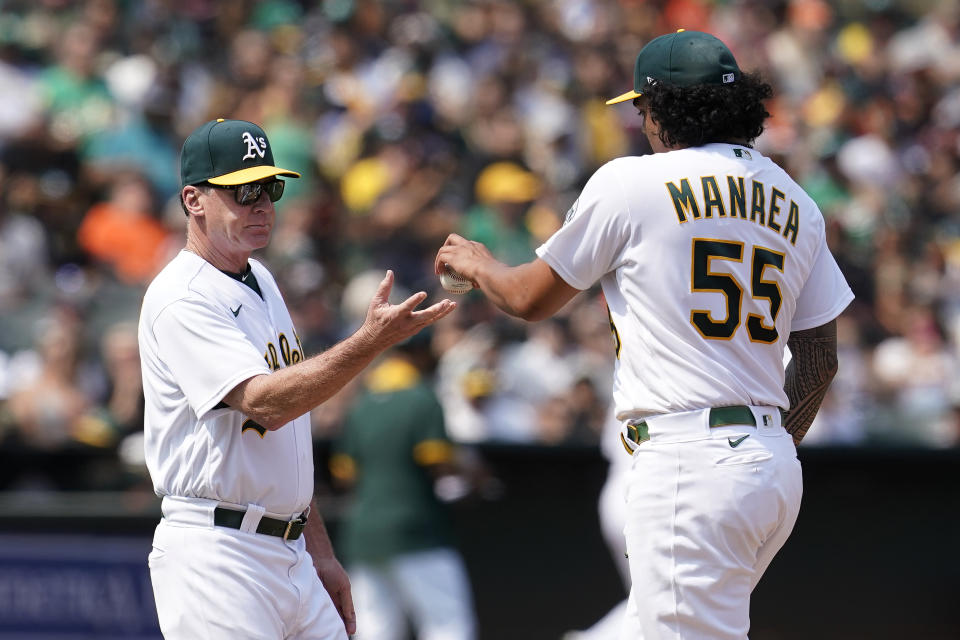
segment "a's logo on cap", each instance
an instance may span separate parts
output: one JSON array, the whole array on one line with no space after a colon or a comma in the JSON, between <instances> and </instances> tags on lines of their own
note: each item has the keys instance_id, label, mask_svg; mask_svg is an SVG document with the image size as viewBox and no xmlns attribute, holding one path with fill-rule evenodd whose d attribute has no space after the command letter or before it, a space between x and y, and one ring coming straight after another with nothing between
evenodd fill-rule
<instances>
[{"instance_id":1,"label":"a's logo on cap","mask_svg":"<svg viewBox=\"0 0 960 640\"><path fill-rule=\"evenodd\" d=\"M243 160L255 158L255 155L264 158L267 146L267 142L264 137L254 138L250 132L243 132L242 139L247 145L247 153L243 156Z\"/></svg>"},{"instance_id":2,"label":"a's logo on cap","mask_svg":"<svg viewBox=\"0 0 960 640\"><path fill-rule=\"evenodd\" d=\"M731 83L735 81L735 74L733 73L727 73L722 75L722 83Z\"/></svg>"}]
</instances>

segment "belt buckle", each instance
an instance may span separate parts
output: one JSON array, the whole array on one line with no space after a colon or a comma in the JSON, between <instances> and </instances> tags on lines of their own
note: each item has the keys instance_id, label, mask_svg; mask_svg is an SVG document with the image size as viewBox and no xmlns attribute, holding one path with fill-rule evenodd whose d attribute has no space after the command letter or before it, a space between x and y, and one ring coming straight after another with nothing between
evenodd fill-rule
<instances>
[{"instance_id":1,"label":"belt buckle","mask_svg":"<svg viewBox=\"0 0 960 640\"><path fill-rule=\"evenodd\" d=\"M639 446L650 439L649 432L649 426L645 420L627 422L626 428L626 436L628 440Z\"/></svg>"},{"instance_id":2,"label":"belt buckle","mask_svg":"<svg viewBox=\"0 0 960 640\"><path fill-rule=\"evenodd\" d=\"M625 428L619 434L622 444L627 453L632 456L638 447L643 443L649 440L648 424L643 420L626 422Z\"/></svg>"},{"instance_id":3,"label":"belt buckle","mask_svg":"<svg viewBox=\"0 0 960 640\"><path fill-rule=\"evenodd\" d=\"M287 522L283 535L283 540L286 541L291 533L292 529L295 524L299 524L301 534L307 519L308 510L302 513L294 519Z\"/></svg>"}]
</instances>

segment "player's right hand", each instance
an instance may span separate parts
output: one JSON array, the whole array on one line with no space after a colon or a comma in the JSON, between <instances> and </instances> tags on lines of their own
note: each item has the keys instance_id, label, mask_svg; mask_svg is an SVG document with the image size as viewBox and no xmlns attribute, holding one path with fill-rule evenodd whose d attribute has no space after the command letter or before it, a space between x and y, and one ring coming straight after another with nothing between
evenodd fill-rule
<instances>
[{"instance_id":1,"label":"player's right hand","mask_svg":"<svg viewBox=\"0 0 960 640\"><path fill-rule=\"evenodd\" d=\"M488 248L482 243L469 240L453 232L447 238L445 242L440 248L435 258L435 274L440 275L447 266L463 276L471 280L477 287L476 276L477 269L480 265L492 262L497 262Z\"/></svg>"},{"instance_id":2,"label":"player's right hand","mask_svg":"<svg viewBox=\"0 0 960 640\"><path fill-rule=\"evenodd\" d=\"M359 331L365 334L377 344L385 348L402 341L417 333L422 329L447 315L456 308L456 303L449 299L444 299L424 309L417 309L418 305L426 299L427 293L423 291L415 293L400 304L392 305L389 301L389 296L394 280L393 270L388 270L372 299L364 322Z\"/></svg>"}]
</instances>

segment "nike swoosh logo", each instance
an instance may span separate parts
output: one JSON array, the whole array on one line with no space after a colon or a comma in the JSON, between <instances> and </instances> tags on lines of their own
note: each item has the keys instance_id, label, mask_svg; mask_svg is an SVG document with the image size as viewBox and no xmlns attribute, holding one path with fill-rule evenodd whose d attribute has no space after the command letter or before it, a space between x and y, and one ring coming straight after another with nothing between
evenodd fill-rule
<instances>
[{"instance_id":1,"label":"nike swoosh logo","mask_svg":"<svg viewBox=\"0 0 960 640\"><path fill-rule=\"evenodd\" d=\"M234 316L235 317L237 317L242 307L242 304L239 304L235 311L234 309L230 309Z\"/></svg>"},{"instance_id":2,"label":"nike swoosh logo","mask_svg":"<svg viewBox=\"0 0 960 640\"><path fill-rule=\"evenodd\" d=\"M739 446L743 441L749 437L749 434L740 437L735 440L728 438L728 443L731 448L735 448Z\"/></svg>"}]
</instances>

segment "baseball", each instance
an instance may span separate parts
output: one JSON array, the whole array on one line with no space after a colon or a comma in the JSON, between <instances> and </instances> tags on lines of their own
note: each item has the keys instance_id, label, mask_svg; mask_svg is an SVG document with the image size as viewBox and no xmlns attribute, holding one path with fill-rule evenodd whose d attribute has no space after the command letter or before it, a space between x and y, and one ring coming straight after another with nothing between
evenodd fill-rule
<instances>
[{"instance_id":1,"label":"baseball","mask_svg":"<svg viewBox=\"0 0 960 640\"><path fill-rule=\"evenodd\" d=\"M440 283L444 290L457 294L463 294L473 289L473 285L471 281L447 266L440 276Z\"/></svg>"}]
</instances>

